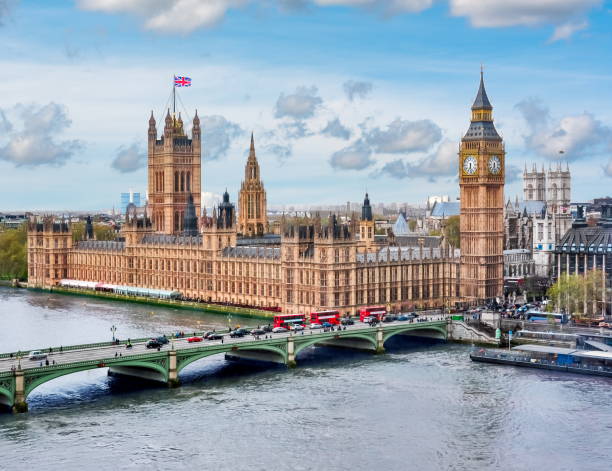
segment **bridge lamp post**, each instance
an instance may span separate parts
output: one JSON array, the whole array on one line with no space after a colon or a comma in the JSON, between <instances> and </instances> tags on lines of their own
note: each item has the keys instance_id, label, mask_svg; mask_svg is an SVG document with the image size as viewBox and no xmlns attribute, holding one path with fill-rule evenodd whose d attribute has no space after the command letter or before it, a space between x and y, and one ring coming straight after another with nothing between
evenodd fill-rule
<instances>
[{"instance_id":1,"label":"bridge lamp post","mask_svg":"<svg viewBox=\"0 0 612 471\"><path fill-rule=\"evenodd\" d=\"M117 329L115 325L112 325L110 329L110 330L112 333L112 340L114 343L115 339L115 333Z\"/></svg>"}]
</instances>

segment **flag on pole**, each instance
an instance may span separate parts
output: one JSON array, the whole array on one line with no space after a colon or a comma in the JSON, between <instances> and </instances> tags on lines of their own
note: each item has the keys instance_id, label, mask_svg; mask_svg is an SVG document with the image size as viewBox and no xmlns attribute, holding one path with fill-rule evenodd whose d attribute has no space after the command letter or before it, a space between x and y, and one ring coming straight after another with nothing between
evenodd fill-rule
<instances>
[{"instance_id":1,"label":"flag on pole","mask_svg":"<svg viewBox=\"0 0 612 471\"><path fill-rule=\"evenodd\" d=\"M187 87L191 86L191 78L183 76L174 76L174 86L177 87Z\"/></svg>"}]
</instances>

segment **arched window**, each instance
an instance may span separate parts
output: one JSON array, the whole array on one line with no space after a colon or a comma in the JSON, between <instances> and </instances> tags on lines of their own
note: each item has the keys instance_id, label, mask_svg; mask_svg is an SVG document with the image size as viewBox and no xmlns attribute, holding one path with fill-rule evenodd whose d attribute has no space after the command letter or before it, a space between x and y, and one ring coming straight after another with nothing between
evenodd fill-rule
<instances>
[{"instance_id":1,"label":"arched window","mask_svg":"<svg viewBox=\"0 0 612 471\"><path fill-rule=\"evenodd\" d=\"M191 175L189 171L187 172L186 183L186 188L187 192L190 192L191 190Z\"/></svg>"},{"instance_id":2,"label":"arched window","mask_svg":"<svg viewBox=\"0 0 612 471\"><path fill-rule=\"evenodd\" d=\"M174 190L175 192L179 191L179 176L178 172L175 172L174 185Z\"/></svg>"},{"instance_id":3,"label":"arched window","mask_svg":"<svg viewBox=\"0 0 612 471\"><path fill-rule=\"evenodd\" d=\"M179 230L179 213L177 210L174 214L174 230L177 231Z\"/></svg>"},{"instance_id":4,"label":"arched window","mask_svg":"<svg viewBox=\"0 0 612 471\"><path fill-rule=\"evenodd\" d=\"M185 177L184 172L181 172L180 175L180 191L183 192L185 191Z\"/></svg>"}]
</instances>

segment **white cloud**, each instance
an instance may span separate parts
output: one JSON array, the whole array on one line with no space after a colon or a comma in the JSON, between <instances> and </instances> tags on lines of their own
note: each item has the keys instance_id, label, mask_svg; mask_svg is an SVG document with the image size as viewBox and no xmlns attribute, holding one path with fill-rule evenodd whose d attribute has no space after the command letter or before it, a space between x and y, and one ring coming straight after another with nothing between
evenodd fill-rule
<instances>
[{"instance_id":1,"label":"white cloud","mask_svg":"<svg viewBox=\"0 0 612 471\"><path fill-rule=\"evenodd\" d=\"M287 117L299 120L312 117L317 109L322 104L322 100L318 95L318 89L314 86L309 87L301 86L296 88L294 93L286 95L282 92L277 101L275 107L275 117L280 118Z\"/></svg>"},{"instance_id":2,"label":"white cloud","mask_svg":"<svg viewBox=\"0 0 612 471\"><path fill-rule=\"evenodd\" d=\"M343 83L343 88L345 93L349 101L354 101L355 98L365 98L371 93L373 86L371 82L349 80Z\"/></svg>"},{"instance_id":3,"label":"white cloud","mask_svg":"<svg viewBox=\"0 0 612 471\"><path fill-rule=\"evenodd\" d=\"M330 159L330 164L334 169L349 170L362 170L376 163L371 158L372 152L369 146L361 140L359 140L354 143L334 153Z\"/></svg>"},{"instance_id":4,"label":"white cloud","mask_svg":"<svg viewBox=\"0 0 612 471\"><path fill-rule=\"evenodd\" d=\"M385 130L379 128L375 128L364 132L364 137L367 143L373 148L375 152L384 153L400 153L420 151L425 151L442 138L442 133L440 128L436 124L429 120L408 121L397 118L389 124Z\"/></svg>"},{"instance_id":5,"label":"white cloud","mask_svg":"<svg viewBox=\"0 0 612 471\"><path fill-rule=\"evenodd\" d=\"M237 124L228 120L224 117L219 115L201 116L202 143L202 153L205 160L215 160L225 156L231 145L234 139L243 134L242 128Z\"/></svg>"},{"instance_id":6,"label":"white cloud","mask_svg":"<svg viewBox=\"0 0 612 471\"><path fill-rule=\"evenodd\" d=\"M571 22L560 25L555 28L553 34L549 40L549 42L554 42L556 41L569 39L575 32L585 29L588 25L588 21L584 20L583 21Z\"/></svg>"},{"instance_id":7,"label":"white cloud","mask_svg":"<svg viewBox=\"0 0 612 471\"><path fill-rule=\"evenodd\" d=\"M550 115L549 109L538 99L530 98L519 103L515 106L522 114L528 126L528 133L524 137L525 146L540 155L549 159L575 159L600 153L610 144L612 137L612 130L604 125L591 114L586 112L576 115L562 117L558 120L554 120Z\"/></svg>"},{"instance_id":8,"label":"white cloud","mask_svg":"<svg viewBox=\"0 0 612 471\"><path fill-rule=\"evenodd\" d=\"M334 137L342 139L347 140L351 137L351 131L341 123L338 117L337 117L332 120L328 121L326 127L321 130L321 134L330 137Z\"/></svg>"},{"instance_id":9,"label":"white cloud","mask_svg":"<svg viewBox=\"0 0 612 471\"><path fill-rule=\"evenodd\" d=\"M117 154L111 165L115 169L122 173L128 173L136 171L145 166L147 158L146 154L140 147L139 143L134 143L129 146L122 146L117 150Z\"/></svg>"},{"instance_id":10,"label":"white cloud","mask_svg":"<svg viewBox=\"0 0 612 471\"><path fill-rule=\"evenodd\" d=\"M367 8L382 12L386 14L391 14L412 13L422 11L432 6L434 0L314 0L314 4L321 6L336 6L359 7Z\"/></svg>"},{"instance_id":11,"label":"white cloud","mask_svg":"<svg viewBox=\"0 0 612 471\"><path fill-rule=\"evenodd\" d=\"M586 14L592 8L601 4L601 0L462 0L450 0L451 13L455 16L465 16L469 18L472 25L478 27L535 26L545 24L561 24Z\"/></svg>"},{"instance_id":12,"label":"white cloud","mask_svg":"<svg viewBox=\"0 0 612 471\"><path fill-rule=\"evenodd\" d=\"M387 163L379 170L375 172L373 176L387 175L399 179L425 177L434 180L438 177L454 175L457 171L457 161L458 143L449 140L445 140L439 145L434 153L426 156L415 162L412 162L401 159L397 159Z\"/></svg>"},{"instance_id":13,"label":"white cloud","mask_svg":"<svg viewBox=\"0 0 612 471\"><path fill-rule=\"evenodd\" d=\"M5 160L11 162L16 166L37 166L42 165L61 166L77 152L84 148L79 140L71 140L56 142L56 136L71 126L71 121L68 117L66 106L54 103L49 103L43 106L34 104L27 105L19 104L7 112L0 110L0 124L5 132L0 137L0 160ZM23 123L18 128L9 118L13 114L14 120Z\"/></svg>"},{"instance_id":14,"label":"white cloud","mask_svg":"<svg viewBox=\"0 0 612 471\"><path fill-rule=\"evenodd\" d=\"M244 6L250 0L79 0L78 4L82 9L110 13L125 13L134 14L145 18L145 28L152 30L167 33L189 33L199 28L213 26L223 19L228 10Z\"/></svg>"}]
</instances>

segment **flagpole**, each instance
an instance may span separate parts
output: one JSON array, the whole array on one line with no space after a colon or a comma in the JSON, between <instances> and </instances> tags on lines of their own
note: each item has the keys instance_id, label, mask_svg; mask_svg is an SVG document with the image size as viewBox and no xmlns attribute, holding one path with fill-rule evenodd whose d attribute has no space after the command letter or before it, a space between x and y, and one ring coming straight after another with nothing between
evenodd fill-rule
<instances>
[{"instance_id":1,"label":"flagpole","mask_svg":"<svg viewBox=\"0 0 612 471\"><path fill-rule=\"evenodd\" d=\"M174 75L173 78L173 84L172 82L173 90L173 118L175 115L175 109L176 89L176 85L174 82Z\"/></svg>"}]
</instances>

